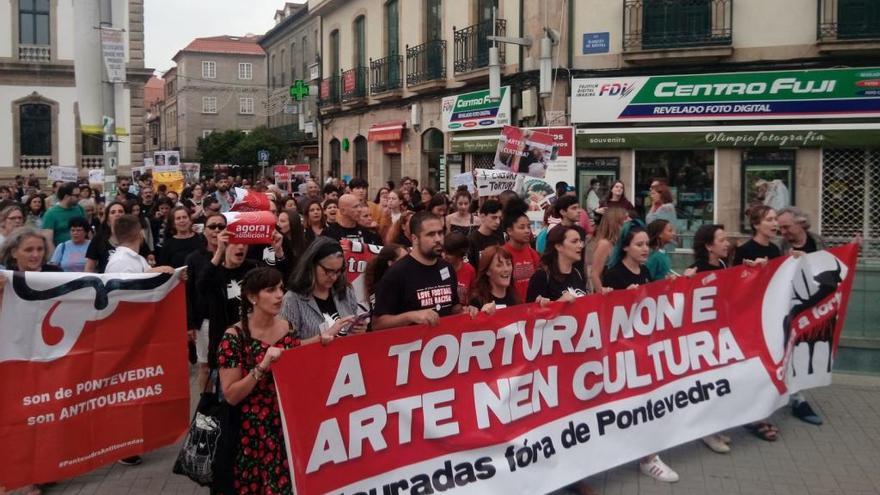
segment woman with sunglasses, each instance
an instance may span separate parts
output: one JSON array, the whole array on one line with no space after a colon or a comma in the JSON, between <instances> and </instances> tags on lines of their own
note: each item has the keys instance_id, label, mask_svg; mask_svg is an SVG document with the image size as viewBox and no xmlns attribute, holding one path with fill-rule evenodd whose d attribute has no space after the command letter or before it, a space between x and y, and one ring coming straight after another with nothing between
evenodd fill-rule
<instances>
[{"instance_id":1,"label":"woman with sunglasses","mask_svg":"<svg viewBox=\"0 0 880 495\"><path fill-rule=\"evenodd\" d=\"M358 312L358 305L354 290L346 277L343 251L338 241L322 236L316 239L306 250L298 261L288 284L288 290L283 299L281 315L297 329L301 338L307 340L328 333L336 335L340 332L360 333L366 331L366 321L361 321L352 328L347 328Z\"/></svg>"}]
</instances>

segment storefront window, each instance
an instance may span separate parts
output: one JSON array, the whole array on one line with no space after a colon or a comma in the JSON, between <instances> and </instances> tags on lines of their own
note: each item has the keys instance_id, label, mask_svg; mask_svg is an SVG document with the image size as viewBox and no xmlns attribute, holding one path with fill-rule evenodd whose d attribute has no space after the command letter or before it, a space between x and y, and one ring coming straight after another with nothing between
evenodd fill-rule
<instances>
[{"instance_id":1,"label":"storefront window","mask_svg":"<svg viewBox=\"0 0 880 495\"><path fill-rule=\"evenodd\" d=\"M655 151L636 151L635 207L643 219L646 212L650 211L651 203L649 192L652 180L664 180L669 186L675 203L677 216L676 229L679 235L679 247L690 248L693 234L700 226L714 221L714 150L659 150Z\"/></svg>"},{"instance_id":2,"label":"storefront window","mask_svg":"<svg viewBox=\"0 0 880 495\"><path fill-rule=\"evenodd\" d=\"M743 170L742 175L741 226L741 232L749 232L750 228L746 212L753 206L764 204L778 210L795 204L794 190L795 186L795 152L791 150L750 150L743 152L742 161Z\"/></svg>"}]
</instances>

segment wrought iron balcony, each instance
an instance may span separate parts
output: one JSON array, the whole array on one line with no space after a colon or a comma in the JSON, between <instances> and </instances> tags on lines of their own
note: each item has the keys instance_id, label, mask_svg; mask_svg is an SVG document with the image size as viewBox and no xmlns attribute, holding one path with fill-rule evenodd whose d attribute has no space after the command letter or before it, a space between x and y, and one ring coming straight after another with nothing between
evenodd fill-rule
<instances>
[{"instance_id":1,"label":"wrought iron balcony","mask_svg":"<svg viewBox=\"0 0 880 495\"><path fill-rule=\"evenodd\" d=\"M103 168L103 163L104 163L102 155L83 155L80 160L81 168L91 169L92 168Z\"/></svg>"},{"instance_id":2,"label":"wrought iron balcony","mask_svg":"<svg viewBox=\"0 0 880 495\"><path fill-rule=\"evenodd\" d=\"M733 0L624 0L624 27L623 50L628 51L659 49L690 48L725 46L732 44L732 22Z\"/></svg>"},{"instance_id":3,"label":"wrought iron balcony","mask_svg":"<svg viewBox=\"0 0 880 495\"><path fill-rule=\"evenodd\" d=\"M23 155L19 159L19 167L22 169L38 169L47 168L54 165L52 156Z\"/></svg>"},{"instance_id":4,"label":"wrought iron balcony","mask_svg":"<svg viewBox=\"0 0 880 495\"><path fill-rule=\"evenodd\" d=\"M376 94L398 89L402 89L402 62L403 58L399 55L391 55L377 60L371 60L370 65L370 90L371 94Z\"/></svg>"},{"instance_id":5,"label":"wrought iron balcony","mask_svg":"<svg viewBox=\"0 0 880 495\"><path fill-rule=\"evenodd\" d=\"M493 35L506 36L506 20L496 18L494 28L491 20L483 22L458 30L453 25L454 39L454 70L456 74L468 72L489 66L489 49L493 43L486 38ZM502 46L499 50L499 64L504 65L504 55L505 51Z\"/></svg>"},{"instance_id":6,"label":"wrought iron balcony","mask_svg":"<svg viewBox=\"0 0 880 495\"><path fill-rule=\"evenodd\" d=\"M818 38L820 42L837 41L864 40L880 40L880 3L876 0L818 0Z\"/></svg>"},{"instance_id":7,"label":"wrought iron balcony","mask_svg":"<svg viewBox=\"0 0 880 495\"><path fill-rule=\"evenodd\" d=\"M368 69L365 67L358 67L342 72L342 102L349 102L361 99L367 96L367 73Z\"/></svg>"},{"instance_id":8,"label":"wrought iron balcony","mask_svg":"<svg viewBox=\"0 0 880 495\"><path fill-rule=\"evenodd\" d=\"M38 45L20 44L18 48L18 59L23 62L47 62L51 61L51 47L48 45Z\"/></svg>"},{"instance_id":9,"label":"wrought iron balcony","mask_svg":"<svg viewBox=\"0 0 880 495\"><path fill-rule=\"evenodd\" d=\"M319 104L322 106L326 106L339 104L341 100L340 85L340 76L334 75L327 78L323 79L320 87Z\"/></svg>"},{"instance_id":10,"label":"wrought iron balcony","mask_svg":"<svg viewBox=\"0 0 880 495\"><path fill-rule=\"evenodd\" d=\"M407 62L407 85L412 86L432 81L442 80L446 80L446 40L434 40L412 47L407 47L406 64Z\"/></svg>"}]
</instances>

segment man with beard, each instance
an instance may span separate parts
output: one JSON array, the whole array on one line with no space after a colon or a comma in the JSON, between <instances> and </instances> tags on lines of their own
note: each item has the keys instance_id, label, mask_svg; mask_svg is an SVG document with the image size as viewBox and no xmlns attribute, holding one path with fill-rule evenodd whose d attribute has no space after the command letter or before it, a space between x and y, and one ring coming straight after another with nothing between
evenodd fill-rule
<instances>
[{"instance_id":1,"label":"man with beard","mask_svg":"<svg viewBox=\"0 0 880 495\"><path fill-rule=\"evenodd\" d=\"M230 189L230 182L228 176L224 174L218 176L216 183L217 189L214 194L220 205L220 209L221 213L229 212L235 200L235 195Z\"/></svg>"},{"instance_id":2,"label":"man with beard","mask_svg":"<svg viewBox=\"0 0 880 495\"><path fill-rule=\"evenodd\" d=\"M811 224L809 216L802 210L796 207L786 207L777 211L777 220L779 231L781 236L780 249L783 255L793 254L798 256L826 249L826 243L822 237L810 231ZM819 425L823 423L822 419L806 400L804 394L799 392L791 395L792 414L796 417L810 424Z\"/></svg>"},{"instance_id":3,"label":"man with beard","mask_svg":"<svg viewBox=\"0 0 880 495\"><path fill-rule=\"evenodd\" d=\"M411 237L413 248L409 255L394 263L382 278L377 288L373 322L373 329L381 329L420 324L435 326L438 322L439 318L464 312L459 299L456 273L453 267L442 258L444 239L444 227L441 219L429 212L423 211L415 214L410 221Z\"/></svg>"}]
</instances>

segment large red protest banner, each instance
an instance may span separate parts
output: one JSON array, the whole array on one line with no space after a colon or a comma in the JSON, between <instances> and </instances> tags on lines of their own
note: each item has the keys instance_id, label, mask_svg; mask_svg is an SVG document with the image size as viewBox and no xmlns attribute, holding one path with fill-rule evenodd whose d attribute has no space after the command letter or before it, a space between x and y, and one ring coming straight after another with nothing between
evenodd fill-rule
<instances>
[{"instance_id":1,"label":"large red protest banner","mask_svg":"<svg viewBox=\"0 0 880 495\"><path fill-rule=\"evenodd\" d=\"M112 461L149 451L178 440L189 422L189 396L184 287L176 274L109 274L0 272L6 279L0 312L0 445L0 485L10 490L27 484L56 481L79 475Z\"/></svg>"},{"instance_id":2,"label":"large red protest banner","mask_svg":"<svg viewBox=\"0 0 880 495\"><path fill-rule=\"evenodd\" d=\"M274 369L292 471L298 494L434 494L455 488L455 493L546 493L582 478L717 431L767 417L800 389L830 384L831 367L854 277L857 248L851 245L800 257L773 260L765 267L738 267L579 299L571 304L557 303L543 309L533 305L515 306L488 316L457 316L442 320L438 328L412 327L338 339L329 346L306 346L286 352Z\"/></svg>"}]
</instances>

